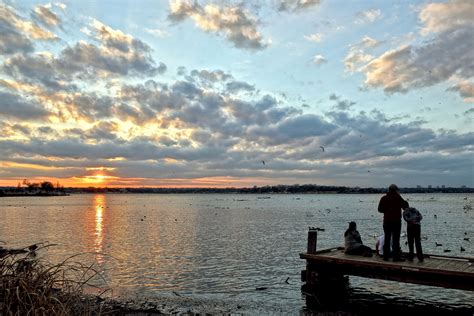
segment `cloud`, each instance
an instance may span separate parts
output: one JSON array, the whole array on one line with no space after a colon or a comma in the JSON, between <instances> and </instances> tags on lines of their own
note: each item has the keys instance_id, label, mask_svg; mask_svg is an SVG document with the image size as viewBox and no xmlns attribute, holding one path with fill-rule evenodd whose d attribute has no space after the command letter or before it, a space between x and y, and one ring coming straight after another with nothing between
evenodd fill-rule
<instances>
[{"instance_id":1,"label":"cloud","mask_svg":"<svg viewBox=\"0 0 474 316\"><path fill-rule=\"evenodd\" d=\"M144 30L148 33L160 38L168 37L169 35L169 33L165 31L158 29L151 29L147 28Z\"/></svg>"},{"instance_id":2,"label":"cloud","mask_svg":"<svg viewBox=\"0 0 474 316\"><path fill-rule=\"evenodd\" d=\"M38 83L52 90L66 89L66 82L72 79L71 75L63 71L56 66L61 63L59 63L53 58L42 55L22 55L18 54L6 59L1 68L3 72L13 78L20 80L22 79L26 82Z\"/></svg>"},{"instance_id":3,"label":"cloud","mask_svg":"<svg viewBox=\"0 0 474 316\"><path fill-rule=\"evenodd\" d=\"M15 124L11 126L12 131L13 130L16 131L25 135L29 135L31 133L31 129L28 126L19 124Z\"/></svg>"},{"instance_id":4,"label":"cloud","mask_svg":"<svg viewBox=\"0 0 474 316\"><path fill-rule=\"evenodd\" d=\"M51 113L41 107L33 102L30 102L24 99L17 95L11 93L0 91L0 116L3 116L5 118L27 120L31 120L46 119Z\"/></svg>"},{"instance_id":5,"label":"cloud","mask_svg":"<svg viewBox=\"0 0 474 316\"><path fill-rule=\"evenodd\" d=\"M320 4L321 0L281 0L278 9L280 11L300 11L308 9L312 7Z\"/></svg>"},{"instance_id":6,"label":"cloud","mask_svg":"<svg viewBox=\"0 0 474 316\"><path fill-rule=\"evenodd\" d=\"M247 92L255 91L255 87L254 86L242 81L234 81L226 83L226 87L227 91L231 93L235 93L241 91L249 91Z\"/></svg>"},{"instance_id":7,"label":"cloud","mask_svg":"<svg viewBox=\"0 0 474 316\"><path fill-rule=\"evenodd\" d=\"M317 65L321 65L325 63L327 63L327 61L325 57L321 55L315 55L313 58L312 62Z\"/></svg>"},{"instance_id":8,"label":"cloud","mask_svg":"<svg viewBox=\"0 0 474 316\"><path fill-rule=\"evenodd\" d=\"M106 25L95 19L93 19L90 25L93 29L93 37L99 42L103 45L103 50L105 54L115 55L120 54L127 54L136 52L143 53L148 53L152 50L148 45L138 39L134 38L130 35L126 34L119 30L113 29Z\"/></svg>"},{"instance_id":9,"label":"cloud","mask_svg":"<svg viewBox=\"0 0 474 316\"><path fill-rule=\"evenodd\" d=\"M192 70L190 74L192 77L197 79L202 83L206 85L213 84L217 82L223 82L228 80L233 79L233 76L221 70L210 71L206 70Z\"/></svg>"},{"instance_id":10,"label":"cloud","mask_svg":"<svg viewBox=\"0 0 474 316\"><path fill-rule=\"evenodd\" d=\"M111 97L99 95L95 93L75 93L72 97L68 97L65 101L67 107L77 118L81 118L87 121L91 122L112 117L113 113L113 109L114 101Z\"/></svg>"},{"instance_id":11,"label":"cloud","mask_svg":"<svg viewBox=\"0 0 474 316\"><path fill-rule=\"evenodd\" d=\"M54 133L54 131L51 127L47 126L42 126L38 128L38 131L43 134L50 134Z\"/></svg>"},{"instance_id":12,"label":"cloud","mask_svg":"<svg viewBox=\"0 0 474 316\"><path fill-rule=\"evenodd\" d=\"M54 5L58 7L64 11L65 9L66 11L67 6L66 4L58 2L54 3Z\"/></svg>"},{"instance_id":13,"label":"cloud","mask_svg":"<svg viewBox=\"0 0 474 316\"><path fill-rule=\"evenodd\" d=\"M463 29L456 32L444 33L425 46L415 47L409 45L401 47L397 49L391 50L372 60L365 66L363 70L366 74L366 79L365 84L370 87L382 87L385 91L390 93L399 92L406 92L411 89L431 86L447 80L454 76L458 76L462 78L468 78L474 75L472 48L469 42L473 30Z\"/></svg>"},{"instance_id":14,"label":"cloud","mask_svg":"<svg viewBox=\"0 0 474 316\"><path fill-rule=\"evenodd\" d=\"M431 3L424 6L420 12L419 17L421 21L424 25L421 32L424 35L428 35L434 33L440 33L461 28L474 24L472 17L474 16L474 2L467 0L452 0L445 3Z\"/></svg>"},{"instance_id":15,"label":"cloud","mask_svg":"<svg viewBox=\"0 0 474 316\"><path fill-rule=\"evenodd\" d=\"M341 97L333 93L333 94L330 95L329 99L333 101L336 101L336 103L333 108L340 111L345 111L349 110L352 106L356 104L356 102L348 100L341 100Z\"/></svg>"},{"instance_id":16,"label":"cloud","mask_svg":"<svg viewBox=\"0 0 474 316\"><path fill-rule=\"evenodd\" d=\"M32 15L35 18L41 23L45 25L50 27L53 26L57 26L61 24L61 20L58 16L58 15L45 6L38 5L35 8Z\"/></svg>"},{"instance_id":17,"label":"cloud","mask_svg":"<svg viewBox=\"0 0 474 316\"><path fill-rule=\"evenodd\" d=\"M257 140L261 143L272 146L297 142L299 140L326 134L331 131L335 126L325 121L319 116L311 114L306 114L293 117L289 117L275 124L267 126L254 126L249 129L249 135L252 139Z\"/></svg>"},{"instance_id":18,"label":"cloud","mask_svg":"<svg viewBox=\"0 0 474 316\"><path fill-rule=\"evenodd\" d=\"M254 18L245 10L239 6L232 7L230 6L220 7L214 4L210 4L203 7L196 2L186 1L178 1L170 0L170 9L169 20L176 22L180 22L188 18L192 19L199 28L207 32L213 33L222 34L237 48L253 50L261 50L268 46L264 41L262 35L258 32L257 27L258 21Z\"/></svg>"},{"instance_id":19,"label":"cloud","mask_svg":"<svg viewBox=\"0 0 474 316\"><path fill-rule=\"evenodd\" d=\"M381 18L382 15L380 10L378 9L368 9L370 10L360 11L356 13L356 18L354 23L359 24L363 24L372 23Z\"/></svg>"},{"instance_id":20,"label":"cloud","mask_svg":"<svg viewBox=\"0 0 474 316\"><path fill-rule=\"evenodd\" d=\"M95 31L90 34L94 40L98 42L99 46L84 41L80 41L72 46L67 46L56 56L49 54L25 55L17 54L7 59L2 66L3 72L18 80L39 83L50 89L56 90L60 89L71 90L76 89L75 80L87 81L110 77L130 76L139 77L151 76L164 73L167 68L165 64L160 62L157 67L151 55L151 49L147 44L120 31L112 29L96 20L93 20L92 25Z\"/></svg>"},{"instance_id":21,"label":"cloud","mask_svg":"<svg viewBox=\"0 0 474 316\"><path fill-rule=\"evenodd\" d=\"M5 55L12 55L16 53L28 53L34 51L34 46L32 40L47 40L45 41L58 40L55 34L43 29L34 23L21 18L12 8L4 5L0 5L0 33L2 34L0 37L0 54Z\"/></svg>"},{"instance_id":22,"label":"cloud","mask_svg":"<svg viewBox=\"0 0 474 316\"><path fill-rule=\"evenodd\" d=\"M367 54L362 50L353 48L351 48L348 54L345 58L344 60L345 70L348 72L353 73L357 71L361 71L362 68L375 57L373 55Z\"/></svg>"},{"instance_id":23,"label":"cloud","mask_svg":"<svg viewBox=\"0 0 474 316\"><path fill-rule=\"evenodd\" d=\"M0 23L1 27L9 31L10 33L15 32L22 34L29 39L38 40L50 41L54 41L59 38L54 34L49 31L42 28L35 23L24 19L14 12L12 8L0 4Z\"/></svg>"},{"instance_id":24,"label":"cloud","mask_svg":"<svg viewBox=\"0 0 474 316\"><path fill-rule=\"evenodd\" d=\"M381 42L368 36L365 36L361 41L359 45L360 46L369 48L373 48L379 46Z\"/></svg>"},{"instance_id":25,"label":"cloud","mask_svg":"<svg viewBox=\"0 0 474 316\"><path fill-rule=\"evenodd\" d=\"M107 122L103 121L98 123L92 128L88 130L83 134L81 132L81 136L83 136L87 138L88 139L94 139L102 141L105 140L113 140L117 138L116 132L118 131L119 127L117 123L108 121Z\"/></svg>"},{"instance_id":26,"label":"cloud","mask_svg":"<svg viewBox=\"0 0 474 316\"><path fill-rule=\"evenodd\" d=\"M375 57L365 51L370 50L380 45L382 43L366 35L361 41L355 44L350 45L349 48L350 48L348 53L344 60L345 70L348 72L353 73L357 71L361 71L362 66L363 67Z\"/></svg>"},{"instance_id":27,"label":"cloud","mask_svg":"<svg viewBox=\"0 0 474 316\"><path fill-rule=\"evenodd\" d=\"M314 42L321 42L323 38L323 34L319 33L314 33L316 34L305 35L304 38L309 41Z\"/></svg>"},{"instance_id":28,"label":"cloud","mask_svg":"<svg viewBox=\"0 0 474 316\"><path fill-rule=\"evenodd\" d=\"M418 45L403 45L397 48L389 50L376 58L361 52L354 53L346 59L346 68L352 71L359 71L365 73L366 77L365 83L366 87L381 87L388 93L403 93L413 89L432 86L446 81L465 82L474 76L474 60L472 50L472 35L474 31L474 20L467 18L471 14L466 12L474 12L474 3L467 1L452 1L442 4L427 4L421 10L419 16L423 24L422 36L432 36ZM459 91L468 99L470 94L464 89L454 88L449 91ZM351 66L356 62L360 62L357 67Z\"/></svg>"},{"instance_id":29,"label":"cloud","mask_svg":"<svg viewBox=\"0 0 474 316\"><path fill-rule=\"evenodd\" d=\"M13 29L8 27L0 17L0 33L2 33L2 36L0 36L0 54L5 55L9 55L14 54L18 52L27 53L33 51L33 44L27 37ZM0 14L1 17L1 11Z\"/></svg>"},{"instance_id":30,"label":"cloud","mask_svg":"<svg viewBox=\"0 0 474 316\"><path fill-rule=\"evenodd\" d=\"M471 151L473 133L459 134L448 131L437 132L421 127L419 123L410 122L403 124L377 111L355 114L338 111L327 113L326 117L303 113L287 107L279 107L276 100L269 96L250 102L237 99L229 100L214 94L198 94L199 100L195 105L188 102L178 107L176 113L186 125L179 134L160 134L156 137L140 136L128 139L119 138L120 123L106 121L95 123L90 128L72 129L55 134L60 138L46 140L32 135L28 140L10 139L0 139L0 161L13 161L19 164L33 163L54 168L68 168L69 171L54 171L54 175L65 176L77 175L79 170L97 166L107 167L113 175L128 178L145 177L154 184L157 179L170 177L170 172L177 172L180 178L194 179L206 176L218 177L229 176L238 178L261 177L283 179L323 179L343 184L364 181L370 168L371 174L386 175L379 180L382 185L388 176L394 179L410 179L409 175L417 174L417 180L443 175L445 183L468 184L472 182L464 171L472 165ZM271 167L271 171L264 169L257 163L266 160ZM169 87L147 84L146 89L169 89ZM33 174L51 176L51 169ZM16 175L26 173L25 168L14 169ZM341 98L334 94L329 98L339 102ZM320 149L321 145L327 149L323 154ZM184 133L192 126L192 133ZM233 131L231 122L237 122ZM47 128L46 133L54 134Z\"/></svg>"},{"instance_id":31,"label":"cloud","mask_svg":"<svg viewBox=\"0 0 474 316\"><path fill-rule=\"evenodd\" d=\"M449 88L448 87L448 91L457 91L464 100L466 102L470 102L470 103L474 102L474 83L466 81L462 81Z\"/></svg>"}]
</instances>

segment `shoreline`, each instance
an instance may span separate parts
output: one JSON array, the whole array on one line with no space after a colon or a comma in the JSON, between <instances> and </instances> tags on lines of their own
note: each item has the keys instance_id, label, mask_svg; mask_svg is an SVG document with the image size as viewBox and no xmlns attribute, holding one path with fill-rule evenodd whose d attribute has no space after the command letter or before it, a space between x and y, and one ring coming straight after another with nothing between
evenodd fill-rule
<instances>
[{"instance_id":1,"label":"shoreline","mask_svg":"<svg viewBox=\"0 0 474 316\"><path fill-rule=\"evenodd\" d=\"M398 314L408 313L413 314L451 315L456 316L472 315L474 307L465 305L455 306L440 302L436 304L430 302L420 301L415 305L406 306L406 300L401 298L387 298L383 301L373 302L369 294L359 294L354 297L347 296L335 301L334 297L338 297L342 293L336 294L332 299L328 299L325 294L321 297L301 292L306 302L301 307L291 311L284 306L274 305L262 305L256 302L228 301L200 299L183 296L151 298L147 297L124 298L120 297L112 298L103 298L99 296L89 295L80 299L83 305L78 308L96 313L124 315L169 315L173 314L184 315L198 315L202 314L223 315L241 315L246 314L250 315L267 314L332 315L342 315L342 316L386 313L388 306Z\"/></svg>"},{"instance_id":2,"label":"shoreline","mask_svg":"<svg viewBox=\"0 0 474 316\"><path fill-rule=\"evenodd\" d=\"M44 193L26 194L13 194L7 193L9 194L2 193L4 194L0 194L0 198L3 197L38 197L38 196L42 197L61 196L69 196L72 194L68 193L54 194Z\"/></svg>"}]
</instances>

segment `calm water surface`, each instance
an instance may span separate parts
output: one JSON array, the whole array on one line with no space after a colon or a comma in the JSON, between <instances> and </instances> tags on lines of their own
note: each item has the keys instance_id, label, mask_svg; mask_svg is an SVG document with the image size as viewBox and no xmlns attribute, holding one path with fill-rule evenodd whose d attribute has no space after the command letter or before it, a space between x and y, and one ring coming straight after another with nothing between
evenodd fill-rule
<instances>
[{"instance_id":1,"label":"calm water surface","mask_svg":"<svg viewBox=\"0 0 474 316\"><path fill-rule=\"evenodd\" d=\"M85 252L83 261L94 261L108 283L100 285L112 288L114 295L156 298L177 295L214 302L239 302L267 311L297 312L307 310L305 297L301 292L300 271L306 266L297 254L305 251L308 225L326 229L318 235L318 249L341 246L343 241L342 235L349 221L356 221L364 242L374 248L376 235L382 234L381 215L376 210L381 195L236 195L228 194L186 195L108 194L104 195L85 194L59 197L0 198L0 239L10 246L23 246L43 241L59 244L48 249L47 257L56 262L70 255ZM406 194L411 206L418 208L424 216L422 224L423 245L425 253L442 254L444 249L452 250L451 255L474 257L474 210L464 210L466 205L473 205L474 194ZM354 298L371 295L379 300L398 300L412 304L446 304L453 307L474 308L474 295L470 292L351 277L350 282ZM268 287L266 291L256 291L256 287ZM435 242L443 243L443 247L436 247ZM472 242L464 241L463 237L470 237ZM461 244L466 250L461 253Z\"/></svg>"}]
</instances>

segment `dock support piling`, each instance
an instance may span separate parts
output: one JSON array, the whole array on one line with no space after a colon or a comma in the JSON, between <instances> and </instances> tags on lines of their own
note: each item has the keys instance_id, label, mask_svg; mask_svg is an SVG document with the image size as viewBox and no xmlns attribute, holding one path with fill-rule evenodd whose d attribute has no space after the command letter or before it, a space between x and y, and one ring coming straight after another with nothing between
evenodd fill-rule
<instances>
[{"instance_id":1,"label":"dock support piling","mask_svg":"<svg viewBox=\"0 0 474 316\"><path fill-rule=\"evenodd\" d=\"M310 254L315 254L317 249L317 230L313 229L309 229L308 234L307 253Z\"/></svg>"}]
</instances>

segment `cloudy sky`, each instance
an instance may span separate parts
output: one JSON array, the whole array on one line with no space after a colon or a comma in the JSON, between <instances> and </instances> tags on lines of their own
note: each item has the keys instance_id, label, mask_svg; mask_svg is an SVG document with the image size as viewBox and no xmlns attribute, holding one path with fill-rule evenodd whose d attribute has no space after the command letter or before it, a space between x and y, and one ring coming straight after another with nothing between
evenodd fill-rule
<instances>
[{"instance_id":1,"label":"cloudy sky","mask_svg":"<svg viewBox=\"0 0 474 316\"><path fill-rule=\"evenodd\" d=\"M80 1L48 2L7 0L0 3L0 185L16 185L21 179L58 181L67 186L199 186L219 187L306 183L357 186L385 186L393 182L403 186L427 185L474 186L473 158L474 72L474 1L296 0L240 1Z\"/></svg>"}]
</instances>

